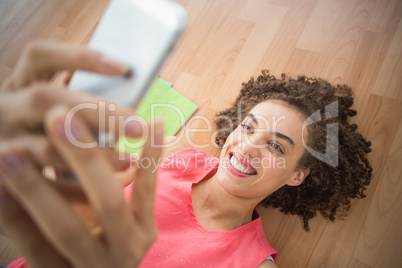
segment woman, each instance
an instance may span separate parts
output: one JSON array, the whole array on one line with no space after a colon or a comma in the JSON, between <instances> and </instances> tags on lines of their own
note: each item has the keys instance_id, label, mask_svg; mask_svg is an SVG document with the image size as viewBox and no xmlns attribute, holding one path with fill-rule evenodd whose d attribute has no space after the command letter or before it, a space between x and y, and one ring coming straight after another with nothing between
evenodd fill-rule
<instances>
[{"instance_id":1,"label":"woman","mask_svg":"<svg viewBox=\"0 0 402 268\"><path fill-rule=\"evenodd\" d=\"M351 198L364 197L363 190L370 180L371 168L366 158L370 144L355 132L356 126L347 123L347 118L356 114L351 108L353 100L350 89L345 86L333 87L325 81L303 78L278 80L266 73L244 84L240 95L232 107L220 113L217 120L217 144L223 146L219 160L203 151L189 148L181 150L163 161L159 167L156 190L152 168L124 171L127 163L116 161L116 153L95 148L83 149L72 146L67 140L63 123L68 108L85 101L97 101L94 97L53 89L49 85L32 86L37 77L51 77L56 70L81 68L121 76L125 71L124 66L109 60L99 60L99 54L41 43L30 48L2 93L2 110L13 110L9 103L30 103L33 115L28 116L26 111L19 111L20 116L2 119L1 124L9 131L2 133L7 148L2 149L0 158L2 183L1 224L32 267L57 267L150 266L183 267L193 266L238 267L275 267L276 252L266 240L259 215L255 208L260 203L281 207L283 212L300 215L308 231L308 222L318 211L331 220L348 210ZM60 170L73 170L79 178L84 194L71 185L50 182L40 179L38 166L51 165ZM84 111L72 122L72 132L83 142L93 141L89 128L97 129L96 111ZM9 139L11 133L25 134L32 141L32 133L44 124L48 138L35 136L43 144L36 147L20 138ZM126 187L124 192L129 201L125 204L118 183L110 178L123 174L131 176L136 171L134 186ZM79 207L79 219L68 204L85 204L87 197L96 216L86 214L92 210ZM151 147L149 141L145 146L143 157L159 158L160 150ZM126 135L139 136L137 121L132 121L133 125L126 128ZM157 121L155 143L162 144L160 126ZM119 108L110 115L128 115L131 111ZM39 54L44 67L38 69L30 67L38 61ZM338 151L336 164L329 152ZM338 132L326 127L336 123ZM53 106L62 102L67 109ZM325 116L317 119L320 111L325 111ZM20 90L23 86L34 90ZM47 100L39 105L38 99ZM33 247L41 249L33 253ZM157 228L159 232L154 243Z\"/></svg>"}]
</instances>

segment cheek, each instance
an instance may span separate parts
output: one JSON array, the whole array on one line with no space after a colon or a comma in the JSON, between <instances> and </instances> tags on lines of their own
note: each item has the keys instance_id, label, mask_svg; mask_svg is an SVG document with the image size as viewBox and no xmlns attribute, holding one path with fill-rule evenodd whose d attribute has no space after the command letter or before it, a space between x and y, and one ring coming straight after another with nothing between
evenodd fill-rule
<instances>
[{"instance_id":1,"label":"cheek","mask_svg":"<svg viewBox=\"0 0 402 268\"><path fill-rule=\"evenodd\" d=\"M262 181L264 181L264 184L271 184L272 187L276 189L281 187L285 185L294 177L296 173L291 165L288 166L284 158L277 158L269 158L262 162Z\"/></svg>"},{"instance_id":2,"label":"cheek","mask_svg":"<svg viewBox=\"0 0 402 268\"><path fill-rule=\"evenodd\" d=\"M267 172L273 172L277 173L278 172L282 172L288 169L289 167L285 158L280 156L277 156L273 154L266 154L261 160L261 161L260 165L263 170L267 170Z\"/></svg>"}]
</instances>

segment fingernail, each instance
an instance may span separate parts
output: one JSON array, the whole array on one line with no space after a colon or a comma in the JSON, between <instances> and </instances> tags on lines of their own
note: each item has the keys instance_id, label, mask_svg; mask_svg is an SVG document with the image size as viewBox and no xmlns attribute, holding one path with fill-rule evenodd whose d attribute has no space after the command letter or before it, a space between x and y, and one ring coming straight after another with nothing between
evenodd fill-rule
<instances>
[{"instance_id":1,"label":"fingernail","mask_svg":"<svg viewBox=\"0 0 402 268\"><path fill-rule=\"evenodd\" d=\"M84 142L85 140L84 136L84 132L80 124L77 120L73 119L70 122L70 124L66 123L66 125L63 119L56 123L58 124L57 128L60 132L61 133L57 133L63 138L66 139L71 142L77 141L80 142Z\"/></svg>"},{"instance_id":2,"label":"fingernail","mask_svg":"<svg viewBox=\"0 0 402 268\"><path fill-rule=\"evenodd\" d=\"M130 68L127 67L127 69L124 74L123 76L127 79L129 79L133 77L134 75L134 71Z\"/></svg>"},{"instance_id":3,"label":"fingernail","mask_svg":"<svg viewBox=\"0 0 402 268\"><path fill-rule=\"evenodd\" d=\"M83 132L81 127L79 123L75 118L65 117L66 111L65 107L60 106L53 108L49 115L50 119L52 121L52 127L56 135L63 139L70 141L75 140L79 141L83 140Z\"/></svg>"},{"instance_id":4,"label":"fingernail","mask_svg":"<svg viewBox=\"0 0 402 268\"><path fill-rule=\"evenodd\" d=\"M21 173L25 167L25 162L22 156L19 154L9 152L2 154L0 157L0 172L6 177L13 177Z\"/></svg>"},{"instance_id":5,"label":"fingernail","mask_svg":"<svg viewBox=\"0 0 402 268\"><path fill-rule=\"evenodd\" d=\"M124 136L130 137L134 137L133 138L141 136L144 132L143 125L146 126L146 122L142 118L135 115L130 115L132 116L125 116L124 119ZM139 121L144 121L142 122Z\"/></svg>"},{"instance_id":6,"label":"fingernail","mask_svg":"<svg viewBox=\"0 0 402 268\"><path fill-rule=\"evenodd\" d=\"M125 64L117 60L111 58L105 55L102 55L100 59L100 62L107 71L115 71L125 75L130 72L130 68Z\"/></svg>"}]
</instances>

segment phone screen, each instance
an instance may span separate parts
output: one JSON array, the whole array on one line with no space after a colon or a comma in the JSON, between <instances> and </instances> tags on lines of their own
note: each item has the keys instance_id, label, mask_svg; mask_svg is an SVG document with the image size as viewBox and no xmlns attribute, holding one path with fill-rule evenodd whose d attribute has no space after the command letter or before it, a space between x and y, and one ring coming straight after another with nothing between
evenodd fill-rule
<instances>
[{"instance_id":1,"label":"phone screen","mask_svg":"<svg viewBox=\"0 0 402 268\"><path fill-rule=\"evenodd\" d=\"M128 64L133 74L129 77L112 77L78 70L73 76L69 86L72 90L82 91L102 96L118 105L135 108L157 74L159 70L184 31L187 24L187 17L184 8L176 3L169 0L112 0L104 14L90 42L88 47Z\"/></svg>"}]
</instances>

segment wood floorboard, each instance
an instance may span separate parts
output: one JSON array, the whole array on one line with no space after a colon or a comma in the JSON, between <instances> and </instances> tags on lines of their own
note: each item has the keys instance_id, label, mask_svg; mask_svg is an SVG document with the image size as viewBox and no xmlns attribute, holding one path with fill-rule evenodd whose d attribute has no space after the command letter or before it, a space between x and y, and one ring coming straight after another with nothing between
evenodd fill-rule
<instances>
[{"instance_id":1,"label":"wood floorboard","mask_svg":"<svg viewBox=\"0 0 402 268\"><path fill-rule=\"evenodd\" d=\"M402 1L398 0L198 0L176 0L188 10L190 24L188 31L160 73L160 77L172 82L175 89L200 107L192 121L188 122L178 135L188 133L193 143L205 145L207 151L218 155L219 149L212 145L211 133L191 133L192 128L207 128L206 123L199 118L204 117L211 121L216 113L233 102L243 82L260 74L261 69L268 69L275 75L285 73L290 76L304 75L324 78L334 84L345 83L353 88L358 116L352 120L359 125L359 131L372 142L373 151L369 157L374 170L373 182L367 188L367 198L353 201L349 216L344 220L331 223L319 216L312 220L310 233L303 231L300 218L284 214L273 208L260 208L265 231L272 246L279 251L278 267L386 267L395 268L402 267L402 171L401 167L402 153ZM38 39L67 42L77 45L87 44L109 0L1 0L0 5L0 82L9 76L27 42ZM18 256L6 238L0 236L0 266Z\"/></svg>"}]
</instances>

